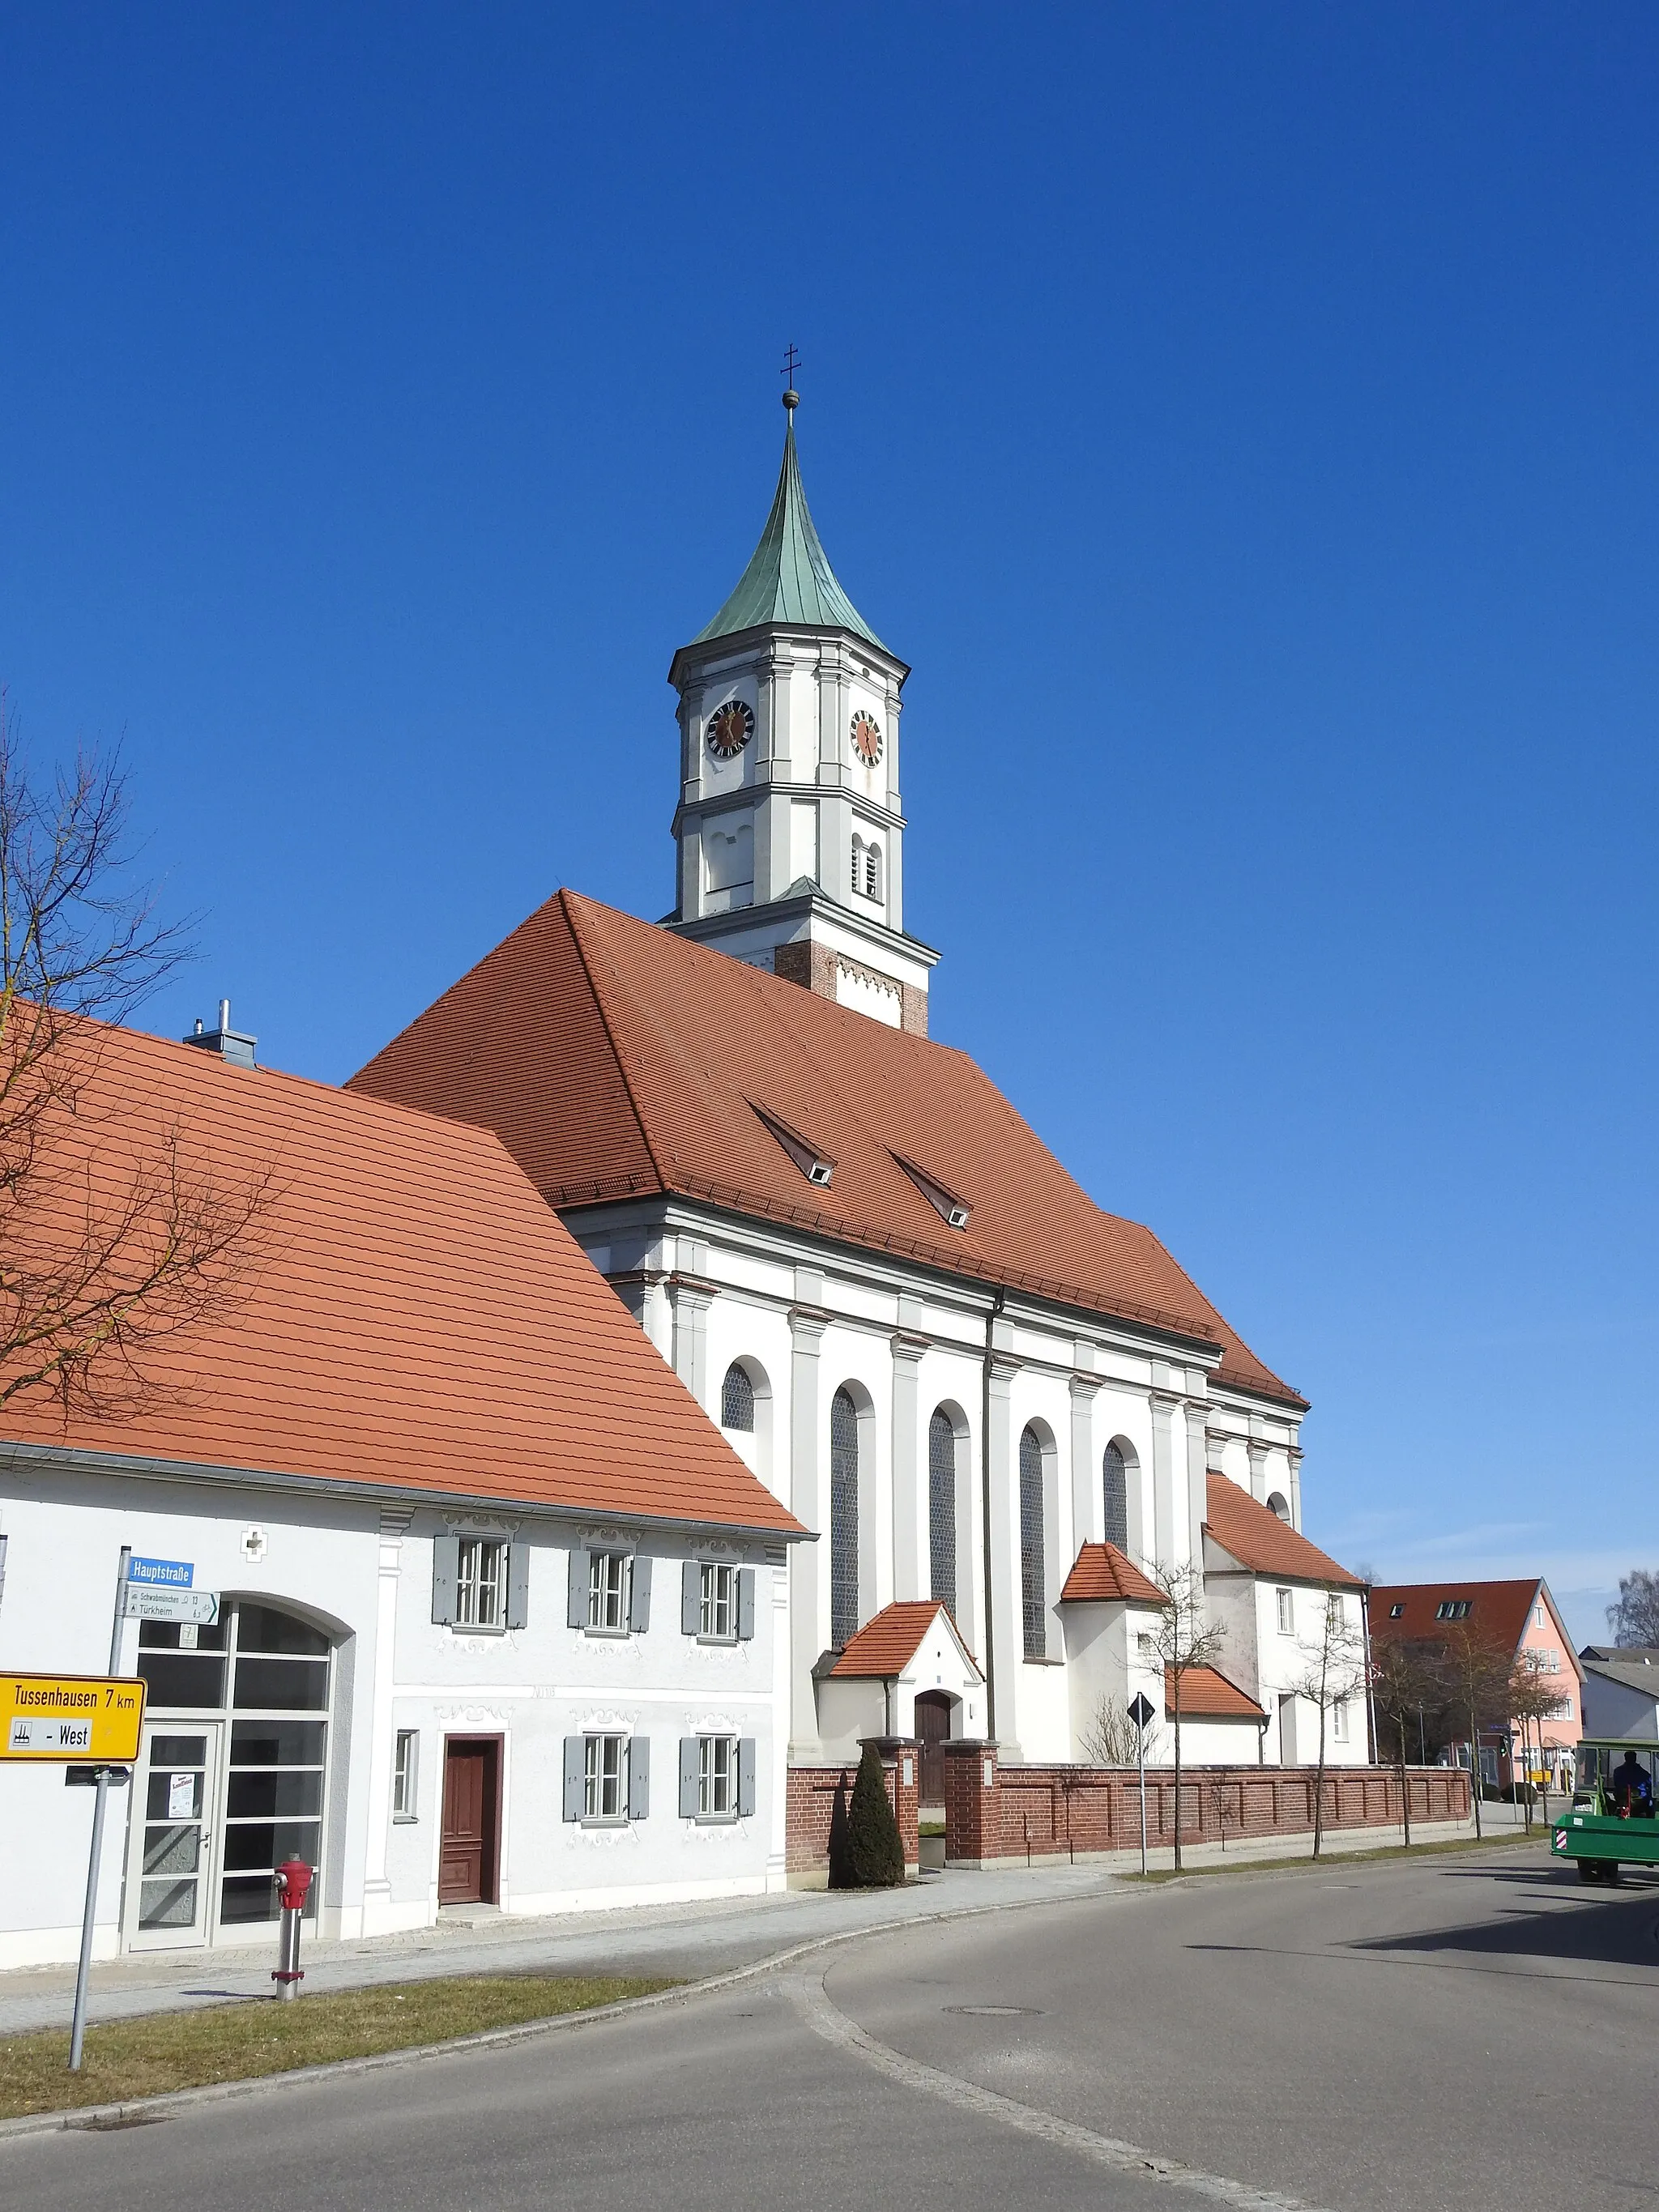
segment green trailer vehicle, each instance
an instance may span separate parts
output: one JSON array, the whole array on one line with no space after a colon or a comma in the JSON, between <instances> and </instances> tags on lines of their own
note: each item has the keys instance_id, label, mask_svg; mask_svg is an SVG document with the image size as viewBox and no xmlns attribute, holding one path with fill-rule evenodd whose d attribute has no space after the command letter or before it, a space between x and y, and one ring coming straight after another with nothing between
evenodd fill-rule
<instances>
[{"instance_id":1,"label":"green trailer vehicle","mask_svg":"<svg viewBox=\"0 0 1659 2212\"><path fill-rule=\"evenodd\" d=\"M1552 1822L1552 1856L1577 1862L1580 1878L1588 1882L1617 1883L1621 1864L1659 1867L1659 1820L1655 1817L1655 1775L1659 1772L1659 1742L1622 1739L1583 1740L1577 1749L1572 1805Z\"/></svg>"}]
</instances>

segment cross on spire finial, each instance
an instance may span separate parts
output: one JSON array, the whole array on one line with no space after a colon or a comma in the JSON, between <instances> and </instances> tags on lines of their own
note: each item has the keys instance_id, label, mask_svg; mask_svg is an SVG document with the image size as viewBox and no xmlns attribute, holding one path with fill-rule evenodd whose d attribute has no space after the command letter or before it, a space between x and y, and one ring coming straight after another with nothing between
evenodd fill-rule
<instances>
[{"instance_id":1,"label":"cross on spire finial","mask_svg":"<svg viewBox=\"0 0 1659 2212\"><path fill-rule=\"evenodd\" d=\"M794 373L802 364L797 348L792 340L787 349L785 363L780 372L786 380L786 389L782 396L782 402L787 410L792 412L799 403L799 395L793 387Z\"/></svg>"}]
</instances>

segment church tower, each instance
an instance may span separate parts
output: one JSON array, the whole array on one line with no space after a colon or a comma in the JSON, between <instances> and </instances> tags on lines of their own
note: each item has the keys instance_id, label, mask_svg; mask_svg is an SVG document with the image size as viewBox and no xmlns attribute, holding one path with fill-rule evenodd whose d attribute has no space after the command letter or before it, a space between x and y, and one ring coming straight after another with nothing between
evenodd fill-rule
<instances>
[{"instance_id":1,"label":"church tower","mask_svg":"<svg viewBox=\"0 0 1659 2212\"><path fill-rule=\"evenodd\" d=\"M782 464L773 506L753 557L716 617L674 657L669 678L679 695L682 785L672 830L678 843L678 900L665 926L897 1027L926 1034L928 976L938 953L904 933L899 727L902 689L909 671L876 636L837 582L810 516L799 473L793 427L798 395L790 390Z\"/></svg>"}]
</instances>

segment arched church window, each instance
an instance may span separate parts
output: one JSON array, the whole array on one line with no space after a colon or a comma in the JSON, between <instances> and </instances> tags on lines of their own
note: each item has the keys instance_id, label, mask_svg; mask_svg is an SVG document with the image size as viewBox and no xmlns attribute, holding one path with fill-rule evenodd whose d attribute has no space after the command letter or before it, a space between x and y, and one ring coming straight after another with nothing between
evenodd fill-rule
<instances>
[{"instance_id":1,"label":"arched church window","mask_svg":"<svg viewBox=\"0 0 1659 2212\"><path fill-rule=\"evenodd\" d=\"M1290 1506L1282 1493L1275 1492L1269 1496L1266 1502L1269 1509L1280 1521L1288 1524L1291 1520Z\"/></svg>"},{"instance_id":2,"label":"arched church window","mask_svg":"<svg viewBox=\"0 0 1659 2212\"><path fill-rule=\"evenodd\" d=\"M1127 1472L1125 1455L1115 1441L1106 1447L1103 1463L1103 1530L1105 1541L1127 1551L1128 1540L1127 1517Z\"/></svg>"},{"instance_id":3,"label":"arched church window","mask_svg":"<svg viewBox=\"0 0 1659 2212\"><path fill-rule=\"evenodd\" d=\"M859 1545L860 1426L858 1411L850 1395L844 1388L836 1391L831 1407L830 1465L830 1642L837 1649L845 1648L859 1626Z\"/></svg>"},{"instance_id":4,"label":"arched church window","mask_svg":"<svg viewBox=\"0 0 1659 2212\"><path fill-rule=\"evenodd\" d=\"M929 1491L930 1595L934 1601L944 1603L955 1613L957 1603L956 1575L956 1542L957 1502L957 1442L954 1424L942 1408L932 1415L929 1431Z\"/></svg>"},{"instance_id":5,"label":"arched church window","mask_svg":"<svg viewBox=\"0 0 1659 2212\"><path fill-rule=\"evenodd\" d=\"M1024 1650L1026 1659L1041 1659L1047 1656L1046 1587L1043 1448L1036 1429L1029 1425L1021 1435L1019 1454L1021 1553Z\"/></svg>"},{"instance_id":6,"label":"arched church window","mask_svg":"<svg viewBox=\"0 0 1659 2212\"><path fill-rule=\"evenodd\" d=\"M741 1364L734 1362L728 1368L723 1381L720 1425L727 1431L752 1433L755 1428L755 1394L751 1378Z\"/></svg>"},{"instance_id":7,"label":"arched church window","mask_svg":"<svg viewBox=\"0 0 1659 2212\"><path fill-rule=\"evenodd\" d=\"M853 837L851 849L851 879L854 890L862 893L865 879L865 844L862 837L855 833Z\"/></svg>"},{"instance_id":8,"label":"arched church window","mask_svg":"<svg viewBox=\"0 0 1659 2212\"><path fill-rule=\"evenodd\" d=\"M881 877L882 856L881 848L872 842L866 847L864 857L864 890L866 896L878 901L883 896Z\"/></svg>"}]
</instances>

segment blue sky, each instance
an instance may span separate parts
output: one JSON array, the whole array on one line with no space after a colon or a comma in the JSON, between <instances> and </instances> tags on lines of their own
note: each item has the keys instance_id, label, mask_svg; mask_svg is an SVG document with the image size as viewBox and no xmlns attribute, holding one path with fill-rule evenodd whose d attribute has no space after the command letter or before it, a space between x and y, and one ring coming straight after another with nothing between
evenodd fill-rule
<instances>
[{"instance_id":1,"label":"blue sky","mask_svg":"<svg viewBox=\"0 0 1659 2212\"><path fill-rule=\"evenodd\" d=\"M148 1017L177 1032L225 991L271 1064L339 1079L562 882L650 916L671 902L672 653L720 605L759 534L777 468L781 349L801 347L799 442L814 514L848 593L915 671L906 694L907 921L941 949L933 1029L975 1054L1103 1206L1151 1223L1261 1354L1310 1395L1305 1518L1316 1538L1392 1577L1547 1571L1583 1638L1621 1568L1659 1562L1654 1460L1655 726L1659 27L1650 9L1379 8L54 8L0 21L8 148L0 239L0 672L37 753L124 736L137 814L171 907L200 912L202 960Z\"/></svg>"}]
</instances>

